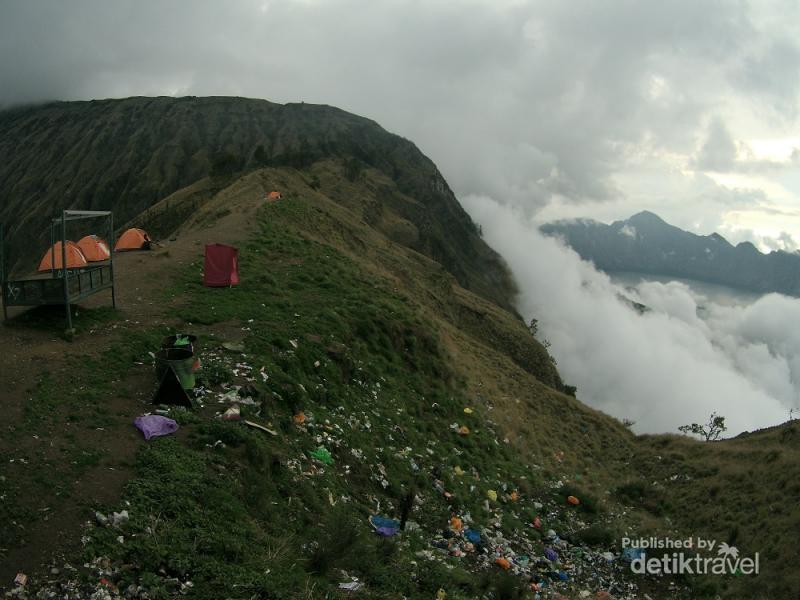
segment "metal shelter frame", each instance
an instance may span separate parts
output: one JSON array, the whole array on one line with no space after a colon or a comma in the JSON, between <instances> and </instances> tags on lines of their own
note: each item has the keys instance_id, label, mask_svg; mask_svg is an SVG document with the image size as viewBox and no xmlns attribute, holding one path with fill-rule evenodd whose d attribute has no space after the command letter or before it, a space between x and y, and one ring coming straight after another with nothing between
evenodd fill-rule
<instances>
[{"instance_id":1,"label":"metal shelter frame","mask_svg":"<svg viewBox=\"0 0 800 600\"><path fill-rule=\"evenodd\" d=\"M0 223L0 283L2 287L3 319L8 320L8 307L12 306L65 305L68 330L72 330L71 304L105 289L111 289L112 305L116 309L116 299L113 262L115 240L114 236L113 213L109 211L95 211L63 210L61 216L51 220L51 278L42 277L11 280L7 278L4 228ZM108 217L109 260L79 269L67 268L66 251L66 225L68 221L96 218ZM62 265L60 269L55 268L55 255L56 229L60 226Z\"/></svg>"}]
</instances>

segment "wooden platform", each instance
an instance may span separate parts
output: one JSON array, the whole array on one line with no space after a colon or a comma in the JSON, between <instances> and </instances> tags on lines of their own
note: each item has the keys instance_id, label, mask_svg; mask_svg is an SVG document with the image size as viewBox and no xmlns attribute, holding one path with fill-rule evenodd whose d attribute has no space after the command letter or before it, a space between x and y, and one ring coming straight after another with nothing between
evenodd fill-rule
<instances>
[{"instance_id":1,"label":"wooden platform","mask_svg":"<svg viewBox=\"0 0 800 600\"><path fill-rule=\"evenodd\" d=\"M3 307L21 306L62 305L66 303L73 303L100 291L111 288L113 283L110 263L103 263L87 268L68 272L66 290L61 270L57 272L58 276L54 277L50 274L46 274L20 279L5 282L2 292Z\"/></svg>"}]
</instances>

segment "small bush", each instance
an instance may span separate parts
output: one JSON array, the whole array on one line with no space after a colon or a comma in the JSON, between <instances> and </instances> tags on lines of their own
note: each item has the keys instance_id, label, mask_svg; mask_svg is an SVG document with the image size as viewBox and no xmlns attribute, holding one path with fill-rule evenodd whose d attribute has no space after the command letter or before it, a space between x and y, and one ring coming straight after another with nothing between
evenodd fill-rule
<instances>
[{"instance_id":1,"label":"small bush","mask_svg":"<svg viewBox=\"0 0 800 600\"><path fill-rule=\"evenodd\" d=\"M322 523L317 538L312 541L314 548L309 559L309 570L319 575L324 575L337 565L348 561L355 548L362 542L359 529L350 517L345 508L340 508L331 512L328 520Z\"/></svg>"},{"instance_id":2,"label":"small bush","mask_svg":"<svg viewBox=\"0 0 800 600\"><path fill-rule=\"evenodd\" d=\"M648 483L643 481L633 481L625 484L616 488L615 493L618 499L626 503L638 506L656 516L660 516L664 514L667 508L663 493Z\"/></svg>"},{"instance_id":3,"label":"small bush","mask_svg":"<svg viewBox=\"0 0 800 600\"><path fill-rule=\"evenodd\" d=\"M574 536L575 540L589 546L600 546L607 547L613 545L615 539L615 535L610 529L601 526L595 525L577 532Z\"/></svg>"}]
</instances>

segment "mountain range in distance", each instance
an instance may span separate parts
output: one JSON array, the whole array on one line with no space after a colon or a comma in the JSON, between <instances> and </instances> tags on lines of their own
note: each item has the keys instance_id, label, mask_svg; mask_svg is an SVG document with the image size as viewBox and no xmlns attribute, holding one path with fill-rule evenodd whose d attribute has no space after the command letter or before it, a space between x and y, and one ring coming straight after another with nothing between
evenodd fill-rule
<instances>
[{"instance_id":1,"label":"mountain range in distance","mask_svg":"<svg viewBox=\"0 0 800 600\"><path fill-rule=\"evenodd\" d=\"M704 236L691 233L669 224L652 212L642 211L627 219L606 224L589 219L562 220L543 225L539 229L547 235L560 237L584 259L593 262L598 269L608 272L634 271L645 274L676 277L728 286L757 293L779 293L800 298L800 254L780 251L763 254L751 242L743 242L734 246L722 236L716 233Z\"/></svg>"}]
</instances>

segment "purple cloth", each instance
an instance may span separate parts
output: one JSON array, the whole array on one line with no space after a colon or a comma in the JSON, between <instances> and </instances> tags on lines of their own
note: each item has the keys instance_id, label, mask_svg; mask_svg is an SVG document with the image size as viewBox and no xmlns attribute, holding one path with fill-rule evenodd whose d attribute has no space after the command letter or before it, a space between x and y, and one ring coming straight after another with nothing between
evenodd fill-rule
<instances>
[{"instance_id":1,"label":"purple cloth","mask_svg":"<svg viewBox=\"0 0 800 600\"><path fill-rule=\"evenodd\" d=\"M398 533L399 529L392 527L379 527L375 529L375 533L382 536L386 537L390 537L395 535Z\"/></svg>"},{"instance_id":2,"label":"purple cloth","mask_svg":"<svg viewBox=\"0 0 800 600\"><path fill-rule=\"evenodd\" d=\"M173 420L160 415L147 415L138 417L134 420L134 424L142 433L147 441L152 437L168 435L174 433L178 428L178 424Z\"/></svg>"},{"instance_id":3,"label":"purple cloth","mask_svg":"<svg viewBox=\"0 0 800 600\"><path fill-rule=\"evenodd\" d=\"M558 560L558 555L553 549L549 548L545 548L544 551L544 556L549 560L554 562Z\"/></svg>"}]
</instances>

